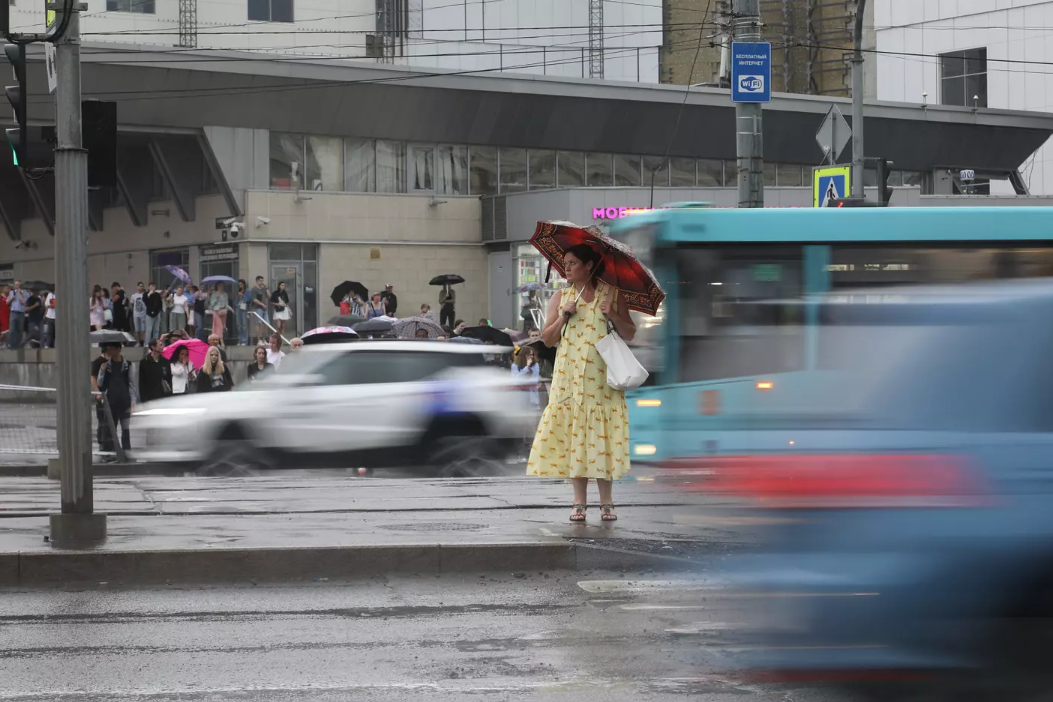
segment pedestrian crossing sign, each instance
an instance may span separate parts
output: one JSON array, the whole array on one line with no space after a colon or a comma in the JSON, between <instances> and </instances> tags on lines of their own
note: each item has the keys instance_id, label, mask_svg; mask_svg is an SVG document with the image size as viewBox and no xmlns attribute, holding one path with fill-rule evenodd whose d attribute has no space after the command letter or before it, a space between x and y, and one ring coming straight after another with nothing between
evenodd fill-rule
<instances>
[{"instance_id":1,"label":"pedestrian crossing sign","mask_svg":"<svg viewBox=\"0 0 1053 702\"><path fill-rule=\"evenodd\" d=\"M851 166L844 166L822 167L813 169L813 207L826 207L830 201L851 196Z\"/></svg>"}]
</instances>

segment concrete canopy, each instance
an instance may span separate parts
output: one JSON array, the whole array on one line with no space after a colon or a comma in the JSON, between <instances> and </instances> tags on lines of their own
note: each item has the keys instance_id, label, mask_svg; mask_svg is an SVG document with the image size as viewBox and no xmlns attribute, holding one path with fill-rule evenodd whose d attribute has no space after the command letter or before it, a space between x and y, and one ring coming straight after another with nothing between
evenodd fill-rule
<instances>
[{"instance_id":1,"label":"concrete canopy","mask_svg":"<svg viewBox=\"0 0 1053 702\"><path fill-rule=\"evenodd\" d=\"M197 130L207 125L246 127L286 132L430 142L659 155L665 153L684 97L684 86L599 82L491 72L412 71L404 67L350 61L141 46L85 43L83 97L117 101L120 124L146 131ZM867 105L867 155L892 159L897 169L972 168L978 171L1013 171L1053 133L1053 114L874 102ZM822 157L813 137L830 104L839 104L846 117L851 112L846 100L779 94L765 110L765 161L817 165ZM735 158L734 111L726 90L692 88L669 152L676 156L729 159ZM31 93L30 118L50 122L53 118L50 96ZM30 85L44 86L42 64L30 62ZM1 104L0 122L10 118Z\"/></svg>"}]
</instances>

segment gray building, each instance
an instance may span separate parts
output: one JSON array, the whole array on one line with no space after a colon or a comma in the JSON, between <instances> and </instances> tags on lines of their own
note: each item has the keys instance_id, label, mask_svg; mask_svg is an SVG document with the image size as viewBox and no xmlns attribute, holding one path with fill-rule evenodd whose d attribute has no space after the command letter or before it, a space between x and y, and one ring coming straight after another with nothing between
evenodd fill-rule
<instances>
[{"instance_id":1,"label":"gray building","mask_svg":"<svg viewBox=\"0 0 1053 702\"><path fill-rule=\"evenodd\" d=\"M183 265L195 279L215 273L287 283L292 293L297 332L324 322L334 311L328 291L347 278L377 289L391 282L400 296L400 315L437 300L427 281L439 273L459 273L468 280L458 294L458 317L489 317L502 326L518 318L514 289L538 273L524 246L538 219L594 220L594 212L668 202L698 200L734 204L734 110L725 91L679 87L490 73L414 72L405 68L312 58L276 58L242 53L86 44L83 86L85 98L117 101L119 114L118 187L91 192L90 281L104 284L152 279L167 284L165 265ZM1026 196L1017 168L1046 141L1053 127L1050 115L993 110L880 103L867 106L867 154L894 160L893 185L902 187L906 205L925 196L954 196L960 168ZM53 279L54 184L50 176L31 182L6 162L0 168L0 277ZM809 205L811 168L822 159L813 135L833 99L779 94L765 112L766 181L769 205ZM38 126L54 120L39 53L32 46L30 120ZM216 224L231 217L245 224L237 233Z\"/></svg>"}]
</instances>

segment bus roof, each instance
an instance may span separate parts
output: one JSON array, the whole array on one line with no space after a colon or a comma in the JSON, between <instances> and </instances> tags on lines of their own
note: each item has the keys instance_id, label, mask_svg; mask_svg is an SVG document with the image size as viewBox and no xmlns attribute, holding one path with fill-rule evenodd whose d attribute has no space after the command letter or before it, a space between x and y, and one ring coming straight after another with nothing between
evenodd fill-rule
<instances>
[{"instance_id":1,"label":"bus roof","mask_svg":"<svg viewBox=\"0 0 1053 702\"><path fill-rule=\"evenodd\" d=\"M612 222L610 230L614 236L640 226L657 225L655 244L668 246L682 243L805 243L1001 241L1053 241L1053 207L826 208L744 209L691 207L662 209L639 213Z\"/></svg>"}]
</instances>

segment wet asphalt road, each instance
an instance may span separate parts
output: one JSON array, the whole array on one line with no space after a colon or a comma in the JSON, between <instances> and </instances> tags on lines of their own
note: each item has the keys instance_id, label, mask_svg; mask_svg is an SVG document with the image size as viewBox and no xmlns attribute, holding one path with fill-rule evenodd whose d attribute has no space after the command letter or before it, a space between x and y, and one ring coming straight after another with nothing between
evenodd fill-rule
<instances>
[{"instance_id":1,"label":"wet asphalt road","mask_svg":"<svg viewBox=\"0 0 1053 702\"><path fill-rule=\"evenodd\" d=\"M340 702L347 700L510 700L595 701L736 700L746 702L833 702L831 694L807 689L785 690L734 683L725 673L739 643L748 601L722 600L693 582L664 580L664 576L642 574L534 573L502 576L382 578L350 584L321 582L305 587L112 591L103 584L93 591L0 592L0 700L39 700Z\"/></svg>"}]
</instances>

